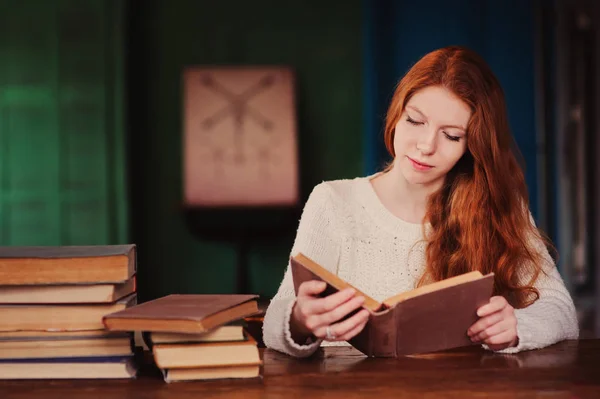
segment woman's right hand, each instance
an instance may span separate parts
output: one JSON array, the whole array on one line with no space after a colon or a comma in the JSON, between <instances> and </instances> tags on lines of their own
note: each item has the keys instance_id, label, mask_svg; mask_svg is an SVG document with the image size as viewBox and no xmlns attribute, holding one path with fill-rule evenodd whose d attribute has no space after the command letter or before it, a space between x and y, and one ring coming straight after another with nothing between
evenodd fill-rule
<instances>
[{"instance_id":1,"label":"woman's right hand","mask_svg":"<svg viewBox=\"0 0 600 399\"><path fill-rule=\"evenodd\" d=\"M298 343L304 343L311 335L330 341L344 341L349 340L361 332L368 320L370 314L367 309L363 309L345 320L341 320L352 312L361 307L364 302L364 296L355 296L355 290L350 288L335 293L323 298L317 296L326 289L326 283L312 280L302 283L299 288L295 304L292 311L290 326L292 338ZM329 327L329 336L326 335Z\"/></svg>"}]
</instances>

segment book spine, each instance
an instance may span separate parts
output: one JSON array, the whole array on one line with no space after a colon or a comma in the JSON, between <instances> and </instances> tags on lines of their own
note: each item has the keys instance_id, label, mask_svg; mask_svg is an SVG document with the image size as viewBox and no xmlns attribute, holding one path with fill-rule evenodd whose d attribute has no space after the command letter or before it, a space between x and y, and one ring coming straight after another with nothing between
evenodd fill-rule
<instances>
[{"instance_id":1,"label":"book spine","mask_svg":"<svg viewBox=\"0 0 600 399\"><path fill-rule=\"evenodd\" d=\"M368 356L375 357L395 357L396 351L396 333L395 312L392 310L385 311L371 315L370 319L361 333L351 340L350 344L363 353Z\"/></svg>"},{"instance_id":2,"label":"book spine","mask_svg":"<svg viewBox=\"0 0 600 399\"><path fill-rule=\"evenodd\" d=\"M371 356L380 357L395 357L396 355L397 336L396 325L396 316L395 307L378 315L372 317L372 325L370 331L370 340L372 347L372 352Z\"/></svg>"}]
</instances>

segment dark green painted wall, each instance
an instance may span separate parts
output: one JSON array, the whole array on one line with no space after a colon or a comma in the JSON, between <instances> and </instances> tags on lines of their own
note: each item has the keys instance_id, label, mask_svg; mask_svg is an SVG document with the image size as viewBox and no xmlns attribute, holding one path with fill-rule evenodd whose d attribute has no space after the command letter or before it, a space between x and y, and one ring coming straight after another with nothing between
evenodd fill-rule
<instances>
[{"instance_id":1,"label":"dark green painted wall","mask_svg":"<svg viewBox=\"0 0 600 399\"><path fill-rule=\"evenodd\" d=\"M280 64L293 66L297 74L298 83L297 92L303 201L313 186L323 180L357 176L363 172L362 141L362 65L360 1L334 2L309 1L297 2L265 1L253 2L241 1L215 2L186 0L168 1L131 1L128 13L130 28L128 37L129 125L131 132L131 207L133 218L133 238L139 246L140 296L145 299L173 293L228 293L234 291L236 254L231 244L199 241L187 231L181 210L182 202L182 110L181 72L184 66L210 64ZM275 293L287 262L295 231L279 239L253 246L250 256L250 290L268 297Z\"/></svg>"},{"instance_id":2,"label":"dark green painted wall","mask_svg":"<svg viewBox=\"0 0 600 399\"><path fill-rule=\"evenodd\" d=\"M0 245L100 245L128 241L128 225L122 91L123 87L123 3L118 0L22 0L18 1L0 0Z\"/></svg>"}]
</instances>

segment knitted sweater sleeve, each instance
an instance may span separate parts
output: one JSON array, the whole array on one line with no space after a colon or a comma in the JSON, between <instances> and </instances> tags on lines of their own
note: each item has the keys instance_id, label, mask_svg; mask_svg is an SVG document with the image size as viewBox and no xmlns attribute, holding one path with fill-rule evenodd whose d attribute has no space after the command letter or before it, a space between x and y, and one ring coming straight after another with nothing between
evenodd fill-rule
<instances>
[{"instance_id":1,"label":"knitted sweater sleeve","mask_svg":"<svg viewBox=\"0 0 600 399\"><path fill-rule=\"evenodd\" d=\"M335 274L336 272L340 248L339 234L337 234L331 188L322 182L313 189L304 207L297 231L295 240L290 255L295 255L300 252L312 259ZM289 261L283 279L276 294L268 306L264 319L263 328L263 339L267 347L296 357L307 357L313 354L321 344L322 340L300 344L293 340L290 333L290 316L296 300Z\"/></svg>"},{"instance_id":2,"label":"knitted sweater sleeve","mask_svg":"<svg viewBox=\"0 0 600 399\"><path fill-rule=\"evenodd\" d=\"M521 351L542 348L567 339L577 339L579 335L578 321L574 304L561 276L544 243L538 237L531 241L532 249L537 253L541 254L543 259L543 270L534 284L539 292L539 299L532 304L525 308L515 310L517 321L517 332L519 339L518 346L505 349L497 352L504 353L516 353ZM485 344L484 348L489 349Z\"/></svg>"}]
</instances>

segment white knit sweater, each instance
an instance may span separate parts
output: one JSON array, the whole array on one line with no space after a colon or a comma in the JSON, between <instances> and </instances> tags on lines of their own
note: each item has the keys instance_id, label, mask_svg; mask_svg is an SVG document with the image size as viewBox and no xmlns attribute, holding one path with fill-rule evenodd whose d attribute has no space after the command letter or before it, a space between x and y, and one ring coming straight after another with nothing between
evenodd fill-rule
<instances>
[{"instance_id":1,"label":"white knit sweater","mask_svg":"<svg viewBox=\"0 0 600 399\"><path fill-rule=\"evenodd\" d=\"M421 225L405 222L388 211L380 201L371 184L369 177L323 182L314 188L304 208L291 254L301 252L378 301L413 288L425 269L425 246ZM509 353L544 347L562 340L578 338L579 330L574 304L546 248L541 241L535 243L535 249L545 254L547 275L541 274L536 284L541 296L535 303L526 308L516 310L519 345L500 352ZM319 346L349 345L345 342L317 341L307 345L300 345L292 340L289 327L290 316L295 299L292 277L288 265L283 280L265 315L263 329L263 338L267 347L298 357L311 356Z\"/></svg>"}]
</instances>

